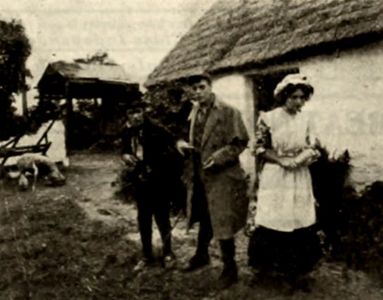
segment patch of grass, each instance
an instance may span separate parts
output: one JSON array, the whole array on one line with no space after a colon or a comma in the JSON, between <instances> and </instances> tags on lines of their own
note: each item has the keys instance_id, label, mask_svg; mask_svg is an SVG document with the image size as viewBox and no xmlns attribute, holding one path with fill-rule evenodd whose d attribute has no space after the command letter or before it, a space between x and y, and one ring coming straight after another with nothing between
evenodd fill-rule
<instances>
[{"instance_id":1,"label":"patch of grass","mask_svg":"<svg viewBox=\"0 0 383 300\"><path fill-rule=\"evenodd\" d=\"M129 290L125 287L132 275L131 270L127 266L131 265L135 259L136 245L128 241L123 237L126 232L125 228L121 226L110 227L103 223L89 220L73 199L62 197L55 199L47 197L17 201L12 199L10 208L1 207L0 214L0 264L2 272L0 274L0 294L6 299L130 299Z\"/></svg>"}]
</instances>

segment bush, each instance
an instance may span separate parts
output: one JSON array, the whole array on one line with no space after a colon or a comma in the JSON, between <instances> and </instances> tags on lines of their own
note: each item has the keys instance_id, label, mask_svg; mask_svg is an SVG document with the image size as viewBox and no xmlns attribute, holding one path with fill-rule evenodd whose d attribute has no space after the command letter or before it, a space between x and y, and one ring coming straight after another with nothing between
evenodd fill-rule
<instances>
[{"instance_id":1,"label":"bush","mask_svg":"<svg viewBox=\"0 0 383 300\"><path fill-rule=\"evenodd\" d=\"M153 119L166 128L176 136L179 137L183 137L187 136L188 130L188 116L191 108L191 104L188 100L188 93L183 87L185 83L179 82L173 82L165 84L152 87L145 93L143 98L145 102L149 103L149 108L148 115Z\"/></svg>"},{"instance_id":2,"label":"bush","mask_svg":"<svg viewBox=\"0 0 383 300\"><path fill-rule=\"evenodd\" d=\"M319 204L318 211L318 219L321 229L325 232L327 245L332 259L346 262L349 267L383 273L382 271L383 261L383 182L379 181L367 186L361 194L357 194L355 190L350 186L345 185L346 180L350 170L349 159L345 159L334 162L330 162L326 153L323 151L321 159L310 167L313 181L314 194Z\"/></svg>"},{"instance_id":3,"label":"bush","mask_svg":"<svg viewBox=\"0 0 383 300\"><path fill-rule=\"evenodd\" d=\"M345 193L341 203L340 236L339 248L337 257L345 260L350 267L361 269L366 269L372 271L379 272L383 275L382 266L383 268L383 181L378 181L366 187L360 196L353 192Z\"/></svg>"}]
</instances>

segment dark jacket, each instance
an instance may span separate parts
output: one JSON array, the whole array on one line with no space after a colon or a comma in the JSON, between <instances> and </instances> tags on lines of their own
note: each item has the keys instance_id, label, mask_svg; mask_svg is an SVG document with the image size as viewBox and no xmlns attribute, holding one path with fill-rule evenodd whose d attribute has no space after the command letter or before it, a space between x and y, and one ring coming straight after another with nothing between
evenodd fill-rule
<instances>
[{"instance_id":1,"label":"dark jacket","mask_svg":"<svg viewBox=\"0 0 383 300\"><path fill-rule=\"evenodd\" d=\"M140 163L146 168L151 179L163 181L173 178L179 174L179 170L182 159L175 148L175 141L173 137L166 129L148 118L145 118L142 128L142 137L140 141L143 148L143 159ZM122 154L134 154L131 145L131 140L133 135L137 134L137 130L133 128L129 128L125 127L122 134Z\"/></svg>"},{"instance_id":2,"label":"dark jacket","mask_svg":"<svg viewBox=\"0 0 383 300\"><path fill-rule=\"evenodd\" d=\"M133 195L137 201L144 201L148 203L156 202L169 203L171 208L174 213L185 210L186 196L186 189L181 179L183 168L183 158L177 151L175 147L175 140L173 135L163 127L146 118L143 125L141 142L143 149L143 160L139 162L134 170L128 172L124 172L124 181L125 191ZM122 133L122 154L134 154L131 145L131 139L132 135L137 134L137 131L126 127Z\"/></svg>"}]
</instances>

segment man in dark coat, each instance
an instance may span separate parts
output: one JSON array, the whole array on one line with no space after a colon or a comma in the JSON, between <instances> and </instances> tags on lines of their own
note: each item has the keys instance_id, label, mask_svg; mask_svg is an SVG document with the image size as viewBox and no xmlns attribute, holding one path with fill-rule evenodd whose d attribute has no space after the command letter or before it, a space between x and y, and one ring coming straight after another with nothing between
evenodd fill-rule
<instances>
[{"instance_id":1,"label":"man in dark coat","mask_svg":"<svg viewBox=\"0 0 383 300\"><path fill-rule=\"evenodd\" d=\"M143 258L136 267L138 268L151 264L155 261L153 256L152 241L152 218L153 215L160 233L163 245L162 250L162 258L164 263L171 261L175 258L171 248L170 206L175 197L181 197L180 193L174 193L181 184L179 171L182 160L179 154L174 147L175 144L173 136L164 128L148 118L145 114L143 102L137 101L131 105L127 111L127 121L123 133L122 141L123 145L122 154L122 159L125 163L129 174L128 179L134 187L134 197L137 203L138 217L138 224L142 245Z\"/></svg>"},{"instance_id":2,"label":"man in dark coat","mask_svg":"<svg viewBox=\"0 0 383 300\"><path fill-rule=\"evenodd\" d=\"M239 111L217 98L211 89L211 78L207 75L198 75L190 78L192 100L195 104L189 117L190 123L189 142L178 140L177 147L181 153L187 151L191 152L193 166L191 174L187 181L188 197L188 213L190 225L196 221L200 223L196 253L191 259L187 271L193 271L210 263L208 248L213 235L219 240L224 268L219 280L224 289L237 281L237 266L235 260L235 248L234 235L245 225L248 205L247 188L244 171L240 166L239 155L246 148L248 141L248 134Z\"/></svg>"}]
</instances>

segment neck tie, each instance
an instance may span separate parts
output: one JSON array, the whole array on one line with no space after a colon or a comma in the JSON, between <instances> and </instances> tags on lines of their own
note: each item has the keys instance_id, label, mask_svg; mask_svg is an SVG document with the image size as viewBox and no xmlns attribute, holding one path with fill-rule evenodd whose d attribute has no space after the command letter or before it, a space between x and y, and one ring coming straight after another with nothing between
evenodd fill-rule
<instances>
[{"instance_id":1,"label":"neck tie","mask_svg":"<svg viewBox=\"0 0 383 300\"><path fill-rule=\"evenodd\" d=\"M202 122L203 118L205 114L205 108L201 106L201 108L200 106L197 112L197 122Z\"/></svg>"}]
</instances>

